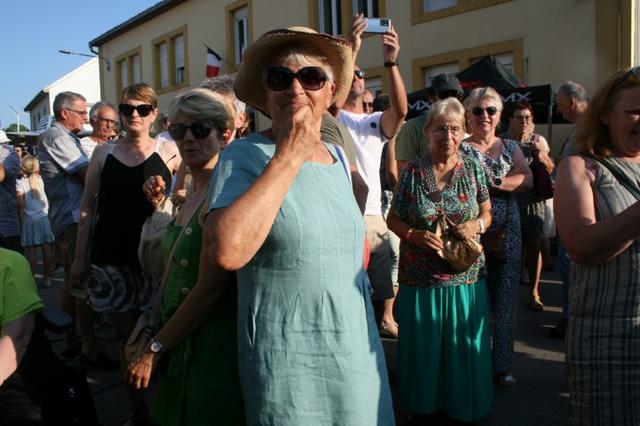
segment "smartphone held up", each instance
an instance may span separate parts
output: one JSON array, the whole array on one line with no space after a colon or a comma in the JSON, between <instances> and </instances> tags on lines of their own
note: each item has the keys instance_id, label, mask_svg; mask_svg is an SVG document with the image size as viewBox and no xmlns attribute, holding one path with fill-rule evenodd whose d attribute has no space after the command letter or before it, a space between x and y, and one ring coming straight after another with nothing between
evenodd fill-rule
<instances>
[{"instance_id":1,"label":"smartphone held up","mask_svg":"<svg viewBox=\"0 0 640 426\"><path fill-rule=\"evenodd\" d=\"M391 20L387 18L366 18L367 23L367 27L365 28L364 32L371 33L388 33L391 26Z\"/></svg>"}]
</instances>

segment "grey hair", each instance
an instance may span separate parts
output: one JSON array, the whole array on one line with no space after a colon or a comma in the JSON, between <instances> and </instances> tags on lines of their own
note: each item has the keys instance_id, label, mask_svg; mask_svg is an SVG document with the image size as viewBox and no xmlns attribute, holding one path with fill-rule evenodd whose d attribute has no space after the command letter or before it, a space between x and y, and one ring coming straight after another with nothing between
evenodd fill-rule
<instances>
[{"instance_id":1,"label":"grey hair","mask_svg":"<svg viewBox=\"0 0 640 426\"><path fill-rule=\"evenodd\" d=\"M482 87L473 89L466 99L464 101L464 107L469 110L473 104L480 100L487 99L494 101L496 107L500 111L502 111L503 107L502 99L496 90L490 87Z\"/></svg>"},{"instance_id":2,"label":"grey hair","mask_svg":"<svg viewBox=\"0 0 640 426\"><path fill-rule=\"evenodd\" d=\"M101 100L93 105L90 110L89 113L89 118L92 125L92 127L97 120L99 115L100 110L104 107L107 107L112 109L117 116L118 112L114 105L107 101L105 101Z\"/></svg>"},{"instance_id":3,"label":"grey hair","mask_svg":"<svg viewBox=\"0 0 640 426\"><path fill-rule=\"evenodd\" d=\"M77 100L86 101L86 99L81 95L77 93L69 91L65 91L58 94L55 98L53 104L53 108L54 116L57 120L61 119L61 110L73 107L72 103Z\"/></svg>"},{"instance_id":4,"label":"grey hair","mask_svg":"<svg viewBox=\"0 0 640 426\"><path fill-rule=\"evenodd\" d=\"M437 101L430 106L426 114L426 118L424 128L428 128L432 123L438 119L442 118L455 119L459 121L463 130L465 129L465 109L461 102L456 98L450 97L445 99Z\"/></svg>"},{"instance_id":5,"label":"grey hair","mask_svg":"<svg viewBox=\"0 0 640 426\"><path fill-rule=\"evenodd\" d=\"M226 75L218 76L206 79L201 82L200 87L214 92L230 98L233 100L234 106L237 113L245 112L246 108L246 104L238 99L235 94L234 84L235 78L234 76L228 74Z\"/></svg>"},{"instance_id":6,"label":"grey hair","mask_svg":"<svg viewBox=\"0 0 640 426\"><path fill-rule=\"evenodd\" d=\"M569 80L563 84L559 87L558 92L562 93L567 99L574 99L578 102L588 102L589 100L586 91L583 86L578 83Z\"/></svg>"},{"instance_id":7,"label":"grey hair","mask_svg":"<svg viewBox=\"0 0 640 426\"><path fill-rule=\"evenodd\" d=\"M211 124L217 131L219 136L225 130L234 130L233 115L229 104L226 98L222 95L203 88L195 88L175 98L172 102L169 108L168 115L170 121L174 122L179 114L187 115L197 121L203 121Z\"/></svg>"}]
</instances>

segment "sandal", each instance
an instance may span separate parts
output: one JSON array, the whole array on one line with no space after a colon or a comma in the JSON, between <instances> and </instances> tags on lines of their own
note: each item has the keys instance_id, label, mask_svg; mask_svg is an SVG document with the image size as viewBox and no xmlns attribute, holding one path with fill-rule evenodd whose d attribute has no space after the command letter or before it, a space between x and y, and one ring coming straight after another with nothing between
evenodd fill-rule
<instances>
[{"instance_id":1,"label":"sandal","mask_svg":"<svg viewBox=\"0 0 640 426\"><path fill-rule=\"evenodd\" d=\"M398 335L398 325L395 321L391 323L384 321L382 321L379 332L381 337L386 338L388 338L397 339Z\"/></svg>"},{"instance_id":2,"label":"sandal","mask_svg":"<svg viewBox=\"0 0 640 426\"><path fill-rule=\"evenodd\" d=\"M544 310L544 306L539 296L532 296L530 302L530 308L534 311L542 311Z\"/></svg>"},{"instance_id":3,"label":"sandal","mask_svg":"<svg viewBox=\"0 0 640 426\"><path fill-rule=\"evenodd\" d=\"M494 379L497 386L499 388L506 391L515 391L517 387L517 381L511 372L504 372L502 373L497 373L494 375Z\"/></svg>"}]
</instances>

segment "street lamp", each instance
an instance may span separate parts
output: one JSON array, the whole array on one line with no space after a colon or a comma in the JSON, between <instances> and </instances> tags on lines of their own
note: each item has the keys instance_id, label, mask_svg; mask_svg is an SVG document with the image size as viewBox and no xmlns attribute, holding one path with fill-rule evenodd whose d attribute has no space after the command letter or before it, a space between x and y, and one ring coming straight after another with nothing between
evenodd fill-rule
<instances>
[{"instance_id":1,"label":"street lamp","mask_svg":"<svg viewBox=\"0 0 640 426\"><path fill-rule=\"evenodd\" d=\"M16 116L17 126L17 130L16 130L19 134L20 130L20 113L14 109L10 104L9 107L12 111L13 111Z\"/></svg>"},{"instance_id":2,"label":"street lamp","mask_svg":"<svg viewBox=\"0 0 640 426\"><path fill-rule=\"evenodd\" d=\"M105 61L107 71L110 71L110 63L108 59L102 56L95 54L90 54L77 52L70 50L66 49L62 49L58 51L60 52L59 53L70 55L84 56L86 57L97 58Z\"/></svg>"}]
</instances>

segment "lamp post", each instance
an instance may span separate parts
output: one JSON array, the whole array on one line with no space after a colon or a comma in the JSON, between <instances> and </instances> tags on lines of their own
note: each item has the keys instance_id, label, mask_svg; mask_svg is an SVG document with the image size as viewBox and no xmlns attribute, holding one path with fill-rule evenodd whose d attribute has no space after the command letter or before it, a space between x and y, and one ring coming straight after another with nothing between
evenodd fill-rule
<instances>
[{"instance_id":1,"label":"lamp post","mask_svg":"<svg viewBox=\"0 0 640 426\"><path fill-rule=\"evenodd\" d=\"M104 57L97 54L90 54L77 52L70 50L66 49L62 49L58 52L63 54L72 55L83 56L93 58L97 58L105 61L107 71L110 71L110 63L108 59Z\"/></svg>"},{"instance_id":2,"label":"lamp post","mask_svg":"<svg viewBox=\"0 0 640 426\"><path fill-rule=\"evenodd\" d=\"M20 130L20 113L14 109L10 104L9 107L13 112L16 116L17 126L17 131L19 134Z\"/></svg>"}]
</instances>

